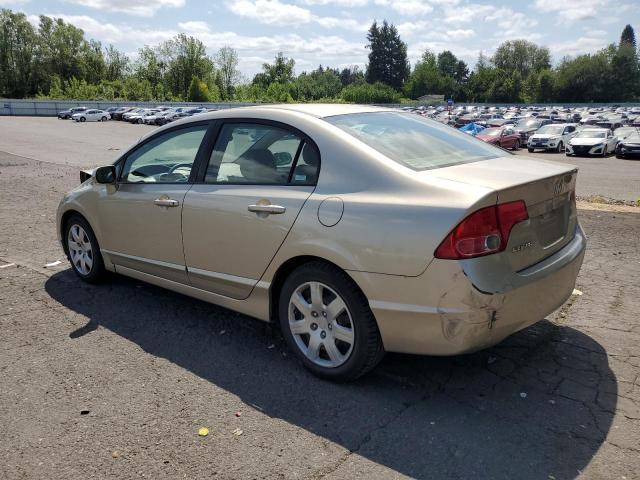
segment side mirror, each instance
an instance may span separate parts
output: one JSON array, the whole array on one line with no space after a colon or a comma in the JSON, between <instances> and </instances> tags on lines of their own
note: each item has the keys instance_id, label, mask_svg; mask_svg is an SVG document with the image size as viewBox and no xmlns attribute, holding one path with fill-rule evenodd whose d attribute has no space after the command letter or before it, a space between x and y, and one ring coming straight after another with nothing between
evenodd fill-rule
<instances>
[{"instance_id":1,"label":"side mirror","mask_svg":"<svg viewBox=\"0 0 640 480\"><path fill-rule=\"evenodd\" d=\"M277 166L286 166L291 164L292 162L292 157L290 153L288 152L279 152L274 154Z\"/></svg>"},{"instance_id":2,"label":"side mirror","mask_svg":"<svg viewBox=\"0 0 640 480\"><path fill-rule=\"evenodd\" d=\"M116 180L116 170L114 165L100 167L95 170L95 178L97 183L104 184L114 184Z\"/></svg>"}]
</instances>

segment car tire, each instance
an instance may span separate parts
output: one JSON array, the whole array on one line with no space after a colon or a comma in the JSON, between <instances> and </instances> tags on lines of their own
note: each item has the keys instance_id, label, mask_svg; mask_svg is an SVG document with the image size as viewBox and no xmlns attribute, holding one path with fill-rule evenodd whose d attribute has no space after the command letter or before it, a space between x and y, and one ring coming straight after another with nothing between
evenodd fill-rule
<instances>
[{"instance_id":1,"label":"car tire","mask_svg":"<svg viewBox=\"0 0 640 480\"><path fill-rule=\"evenodd\" d=\"M374 368L384 356L384 349L376 321L365 296L351 278L345 272L330 264L320 261L315 261L303 265L292 272L285 281L280 291L278 312L281 329L287 343L306 368L316 375L326 379L342 382L355 380ZM338 301L338 314L333 316L329 308L333 301ZM314 303L311 296L312 288L318 300ZM312 340L315 348L310 348ZM294 329L296 323L301 324Z\"/></svg>"},{"instance_id":2,"label":"car tire","mask_svg":"<svg viewBox=\"0 0 640 480\"><path fill-rule=\"evenodd\" d=\"M138 124L142 124L145 122L141 119L138 119L137 122Z\"/></svg>"},{"instance_id":3,"label":"car tire","mask_svg":"<svg viewBox=\"0 0 640 480\"><path fill-rule=\"evenodd\" d=\"M99 245L92 229L88 222L80 215L74 214L65 222L63 242L65 242L65 251L75 274L84 281L88 283L98 283L106 277L106 272L103 259L101 255Z\"/></svg>"},{"instance_id":4,"label":"car tire","mask_svg":"<svg viewBox=\"0 0 640 480\"><path fill-rule=\"evenodd\" d=\"M532 148L528 148L528 152L531 153L535 152L534 151L534 149Z\"/></svg>"},{"instance_id":5,"label":"car tire","mask_svg":"<svg viewBox=\"0 0 640 480\"><path fill-rule=\"evenodd\" d=\"M85 122L86 120L86 118L84 117L80 117L79 121L81 122Z\"/></svg>"},{"instance_id":6,"label":"car tire","mask_svg":"<svg viewBox=\"0 0 640 480\"><path fill-rule=\"evenodd\" d=\"M107 121L107 117L105 116L104 115L101 119L102 122L106 122Z\"/></svg>"},{"instance_id":7,"label":"car tire","mask_svg":"<svg viewBox=\"0 0 640 480\"><path fill-rule=\"evenodd\" d=\"M520 144L519 140L516 140L516 141L513 147L513 150L517 150L516 151L520 149Z\"/></svg>"},{"instance_id":8,"label":"car tire","mask_svg":"<svg viewBox=\"0 0 640 480\"><path fill-rule=\"evenodd\" d=\"M556 151L556 153L562 153L564 149L564 145L562 141L560 141L557 146Z\"/></svg>"}]
</instances>

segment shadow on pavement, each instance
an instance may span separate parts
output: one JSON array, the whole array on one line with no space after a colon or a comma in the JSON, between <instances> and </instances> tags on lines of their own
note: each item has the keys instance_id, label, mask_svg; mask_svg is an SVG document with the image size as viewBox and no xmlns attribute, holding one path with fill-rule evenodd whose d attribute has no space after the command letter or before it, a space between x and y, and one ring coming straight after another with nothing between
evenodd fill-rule
<instances>
[{"instance_id":1,"label":"shadow on pavement","mask_svg":"<svg viewBox=\"0 0 640 480\"><path fill-rule=\"evenodd\" d=\"M616 406L617 384L602 346L577 330L542 321L489 350L466 356L440 358L390 354L373 373L353 384L341 385L324 382L308 374L287 350L281 338L268 325L215 306L115 275L107 284L92 286L81 283L69 269L51 277L46 283L46 292L62 305L89 318L88 324L69 335L77 339L101 326L133 342L152 355L162 357L229 392L268 415L279 418L340 445L369 460L405 475L420 478L516 478L523 479L574 478L589 462L607 436Z\"/></svg>"}]
</instances>

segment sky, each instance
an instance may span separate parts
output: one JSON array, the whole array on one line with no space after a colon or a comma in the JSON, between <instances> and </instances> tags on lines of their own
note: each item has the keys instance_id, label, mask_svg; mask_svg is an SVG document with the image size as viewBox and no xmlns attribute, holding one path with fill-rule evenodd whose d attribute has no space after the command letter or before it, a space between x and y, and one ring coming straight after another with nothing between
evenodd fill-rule
<instances>
[{"instance_id":1,"label":"sky","mask_svg":"<svg viewBox=\"0 0 640 480\"><path fill-rule=\"evenodd\" d=\"M319 64L340 68L352 65L365 66L367 59L366 32L373 21L387 20L397 26L402 38L408 45L409 59L413 65L427 48L437 53L447 49L473 66L480 51L489 56L504 40L523 38L548 47L555 63L567 55L593 52L619 39L623 27L629 22L640 34L640 0L345 0L38 0L0 0L0 7L25 12L34 24L40 14L61 18L83 29L88 37L113 45L135 58L136 50L144 45L154 45L181 32L197 37L206 45L210 54L227 45L237 49L240 59L240 71L249 79L280 51L296 60L296 73L315 69Z\"/></svg>"}]
</instances>

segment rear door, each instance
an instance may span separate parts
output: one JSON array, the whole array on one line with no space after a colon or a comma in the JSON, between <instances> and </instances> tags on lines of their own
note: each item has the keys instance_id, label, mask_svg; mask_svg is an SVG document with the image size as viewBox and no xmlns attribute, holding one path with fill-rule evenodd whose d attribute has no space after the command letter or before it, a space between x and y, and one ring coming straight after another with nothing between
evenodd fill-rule
<instances>
[{"instance_id":1,"label":"rear door","mask_svg":"<svg viewBox=\"0 0 640 480\"><path fill-rule=\"evenodd\" d=\"M189 279L193 286L233 298L242 299L248 297L286 237L303 205L315 188L320 164L319 152L312 140L302 133L284 124L253 120L242 121L230 120L220 124L214 149L200 179L185 196L182 217L184 252Z\"/></svg>"}]
</instances>

